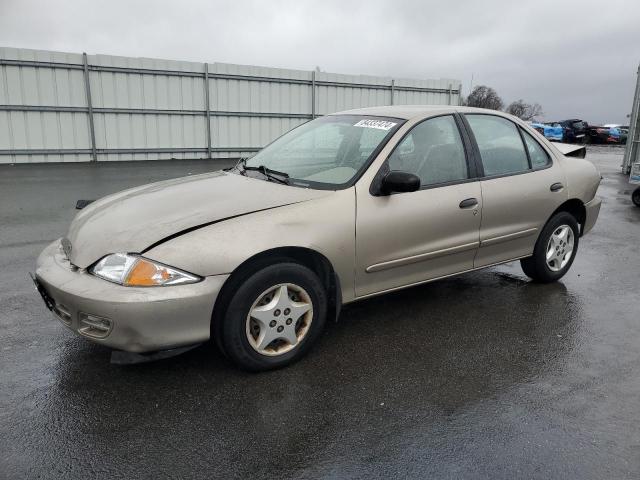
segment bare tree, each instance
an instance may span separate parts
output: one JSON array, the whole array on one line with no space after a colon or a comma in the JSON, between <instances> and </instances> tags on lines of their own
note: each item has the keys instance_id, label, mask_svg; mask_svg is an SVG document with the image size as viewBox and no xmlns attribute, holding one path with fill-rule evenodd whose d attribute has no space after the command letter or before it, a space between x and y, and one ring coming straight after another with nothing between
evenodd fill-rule
<instances>
[{"instance_id":1,"label":"bare tree","mask_svg":"<svg viewBox=\"0 0 640 480\"><path fill-rule=\"evenodd\" d=\"M528 121L534 120L535 118L543 115L542 106L536 103L532 104L525 103L523 99L519 99L508 105L506 112L515 116L523 120Z\"/></svg>"},{"instance_id":2,"label":"bare tree","mask_svg":"<svg viewBox=\"0 0 640 480\"><path fill-rule=\"evenodd\" d=\"M463 103L467 106L496 110L502 110L504 103L493 88L482 85L475 87Z\"/></svg>"}]
</instances>

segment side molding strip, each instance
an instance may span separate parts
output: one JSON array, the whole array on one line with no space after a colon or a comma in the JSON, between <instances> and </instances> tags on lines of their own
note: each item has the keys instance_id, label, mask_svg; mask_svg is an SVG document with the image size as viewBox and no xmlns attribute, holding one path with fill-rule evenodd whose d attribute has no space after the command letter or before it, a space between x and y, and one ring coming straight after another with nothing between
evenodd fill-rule
<instances>
[{"instance_id":1,"label":"side molding strip","mask_svg":"<svg viewBox=\"0 0 640 480\"><path fill-rule=\"evenodd\" d=\"M470 243L444 249L424 253L408 257L387 261L372 265L366 268L366 273L372 273L396 267L424 261L430 259L462 252L478 248L479 242Z\"/></svg>"},{"instance_id":2,"label":"side molding strip","mask_svg":"<svg viewBox=\"0 0 640 480\"><path fill-rule=\"evenodd\" d=\"M488 246L520 238L528 236L535 234L538 230L538 228L531 228L529 229L509 234L491 238L480 241L480 247Z\"/></svg>"}]
</instances>

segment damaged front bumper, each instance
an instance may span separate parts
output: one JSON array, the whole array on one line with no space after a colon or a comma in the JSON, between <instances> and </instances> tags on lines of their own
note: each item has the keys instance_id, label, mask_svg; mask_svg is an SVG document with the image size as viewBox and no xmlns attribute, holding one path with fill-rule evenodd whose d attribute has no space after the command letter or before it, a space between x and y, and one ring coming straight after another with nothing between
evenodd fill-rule
<instances>
[{"instance_id":1,"label":"damaged front bumper","mask_svg":"<svg viewBox=\"0 0 640 480\"><path fill-rule=\"evenodd\" d=\"M206 276L203 281L194 284L160 287L127 287L105 281L71 265L61 248L61 242L57 239L42 252L37 261L36 280L42 289L41 295L47 299L54 314L67 328L95 342L117 349L137 353L150 352L200 343L209 339L211 318L215 301L228 275Z\"/></svg>"}]
</instances>

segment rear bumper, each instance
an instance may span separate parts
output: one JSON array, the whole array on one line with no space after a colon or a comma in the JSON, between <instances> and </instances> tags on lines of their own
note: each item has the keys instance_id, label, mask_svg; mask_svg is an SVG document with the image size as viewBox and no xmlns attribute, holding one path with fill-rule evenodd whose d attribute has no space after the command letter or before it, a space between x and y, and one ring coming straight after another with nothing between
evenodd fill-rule
<instances>
[{"instance_id":1,"label":"rear bumper","mask_svg":"<svg viewBox=\"0 0 640 480\"><path fill-rule=\"evenodd\" d=\"M592 229L595 224L598 217L601 205L601 197L595 196L592 200L585 205L586 215L584 224L582 228L582 235L586 234Z\"/></svg>"},{"instance_id":2,"label":"rear bumper","mask_svg":"<svg viewBox=\"0 0 640 480\"><path fill-rule=\"evenodd\" d=\"M210 337L210 322L214 304L218 294L228 275L206 277L202 282L181 286L137 288L118 285L99 279L81 269L74 269L62 252L59 240L46 247L37 260L36 278L54 302L54 315L69 329L95 342L114 348L136 353L172 348L205 341ZM96 323L99 328L92 328Z\"/></svg>"}]
</instances>

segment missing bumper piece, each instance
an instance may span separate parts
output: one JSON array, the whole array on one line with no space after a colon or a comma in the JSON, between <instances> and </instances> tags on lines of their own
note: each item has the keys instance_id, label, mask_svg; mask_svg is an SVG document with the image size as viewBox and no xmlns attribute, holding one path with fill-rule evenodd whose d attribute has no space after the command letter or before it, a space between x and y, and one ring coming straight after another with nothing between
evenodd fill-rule
<instances>
[{"instance_id":1,"label":"missing bumper piece","mask_svg":"<svg viewBox=\"0 0 640 480\"><path fill-rule=\"evenodd\" d=\"M156 352L142 353L136 353L117 350L113 350L111 356L110 364L121 365L130 365L150 362L173 357L182 354L195 348L201 345L201 343L195 344L183 347L157 351Z\"/></svg>"}]
</instances>

